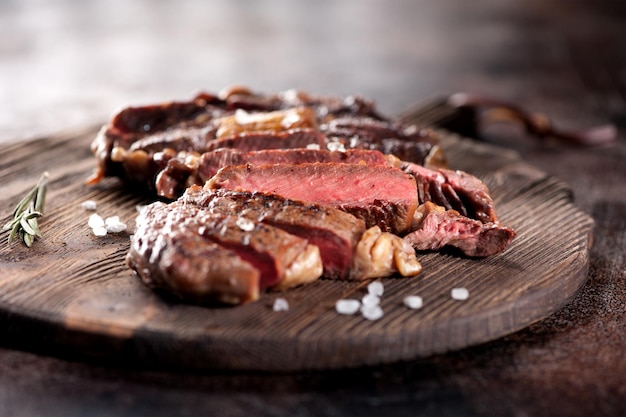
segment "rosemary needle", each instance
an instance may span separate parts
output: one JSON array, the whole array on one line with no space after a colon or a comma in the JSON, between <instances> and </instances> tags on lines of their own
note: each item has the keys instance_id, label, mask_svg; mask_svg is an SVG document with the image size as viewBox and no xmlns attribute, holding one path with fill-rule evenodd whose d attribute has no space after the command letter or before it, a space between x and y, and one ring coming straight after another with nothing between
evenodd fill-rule
<instances>
[{"instance_id":1,"label":"rosemary needle","mask_svg":"<svg viewBox=\"0 0 626 417\"><path fill-rule=\"evenodd\" d=\"M40 178L36 186L20 201L14 210L13 215L13 219L6 223L2 230L5 231L10 231L8 241L9 243L18 236L27 247L31 247L35 239L42 237L38 224L38 218L43 215L49 174L45 171Z\"/></svg>"}]
</instances>

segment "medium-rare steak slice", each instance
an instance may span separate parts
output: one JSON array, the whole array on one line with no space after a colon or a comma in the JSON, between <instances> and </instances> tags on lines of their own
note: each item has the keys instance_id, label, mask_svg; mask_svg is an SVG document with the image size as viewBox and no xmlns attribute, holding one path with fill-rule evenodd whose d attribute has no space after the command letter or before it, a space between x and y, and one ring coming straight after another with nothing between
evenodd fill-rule
<instances>
[{"instance_id":1,"label":"medium-rare steak slice","mask_svg":"<svg viewBox=\"0 0 626 417\"><path fill-rule=\"evenodd\" d=\"M417 205L417 188L414 178L397 168L388 166L374 166L358 164L323 163L305 163L301 164L282 164L261 166L245 165L224 167L206 183L206 188L213 189L244 190L274 193L290 199L300 200L330 205L352 214L364 220L367 227L378 225L384 231L388 231L398 234L408 231Z\"/></svg>"},{"instance_id":2,"label":"medium-rare steak slice","mask_svg":"<svg viewBox=\"0 0 626 417\"><path fill-rule=\"evenodd\" d=\"M344 152L340 151L329 151L325 149L316 149L319 147L307 140L294 148L269 149L257 150L247 152L233 148L221 148L205 153L198 157L188 153L182 152L167 159L165 167L161 169L155 181L157 194L162 197L173 199L182 194L186 188L192 185L203 185L209 179L216 174L219 169L231 165L266 165L290 163L292 164L301 163L328 162L376 165L386 165L389 157L377 151L356 149L349 149ZM159 160L165 161L165 152ZM253 134L257 138L264 134ZM279 139L283 132L276 134ZM266 146L270 141L263 142ZM290 140L288 145L294 144ZM246 139L242 137L236 140ZM309 146L308 150L305 146Z\"/></svg>"},{"instance_id":3,"label":"medium-rare steak slice","mask_svg":"<svg viewBox=\"0 0 626 417\"><path fill-rule=\"evenodd\" d=\"M294 149L274 149L243 152L236 149L220 149L202 154L199 162L198 175L203 184L216 174L218 170L226 166L251 164L256 165L291 164L324 162L375 165L387 165L388 158L379 151L355 149L349 149L344 152L340 151L331 151L324 149L318 149L314 147Z\"/></svg>"},{"instance_id":4,"label":"medium-rare steak slice","mask_svg":"<svg viewBox=\"0 0 626 417\"><path fill-rule=\"evenodd\" d=\"M426 202L417 208L415 217L414 230L405 236L404 240L418 250L437 250L448 246L456 248L466 255L472 257L487 257L500 252L505 249L516 235L515 231L496 222L484 222L466 217L454 210L448 210L431 202Z\"/></svg>"},{"instance_id":5,"label":"medium-rare steak slice","mask_svg":"<svg viewBox=\"0 0 626 417\"><path fill-rule=\"evenodd\" d=\"M403 276L415 276L421 271L421 266L417 260L413 248L397 236L382 231L376 226L366 230L364 222L350 214L329 206L293 200L274 194L256 192L203 189L197 186L191 186L179 200L180 204L194 204L213 214L230 215L236 213L239 217L268 224L300 237L319 248L326 278L356 280L393 275L399 272Z\"/></svg>"},{"instance_id":6,"label":"medium-rare steak slice","mask_svg":"<svg viewBox=\"0 0 626 417\"><path fill-rule=\"evenodd\" d=\"M329 206L306 203L288 199L272 194L222 190L204 190L200 187L194 186L189 188L181 198L182 202L194 204L213 213L236 213L240 216L258 222L266 223L305 239L319 248L324 268L324 276L328 278L341 279L360 279L352 269L352 260L359 240L366 229L363 221L347 213Z\"/></svg>"},{"instance_id":7,"label":"medium-rare steak slice","mask_svg":"<svg viewBox=\"0 0 626 417\"><path fill-rule=\"evenodd\" d=\"M145 207L137 218L135 233L131 241L131 246L126 258L128 264L147 285L153 288L161 288L173 293L184 299L195 302L217 302L229 304L240 304L258 299L259 293L260 271L236 253L187 230L179 217L172 216L171 208L167 205L159 202Z\"/></svg>"}]
</instances>

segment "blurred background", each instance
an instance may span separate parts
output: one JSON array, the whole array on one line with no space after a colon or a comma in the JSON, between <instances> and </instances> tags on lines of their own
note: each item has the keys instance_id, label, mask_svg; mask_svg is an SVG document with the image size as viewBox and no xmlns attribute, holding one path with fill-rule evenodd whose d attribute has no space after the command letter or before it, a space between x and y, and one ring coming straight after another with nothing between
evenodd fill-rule
<instances>
[{"instance_id":1,"label":"blurred background","mask_svg":"<svg viewBox=\"0 0 626 417\"><path fill-rule=\"evenodd\" d=\"M0 142L22 139L104 121L120 106L175 99L187 99L199 90L216 91L229 84L245 84L255 90L268 92L296 88L323 93L360 94L375 100L384 112L395 114L428 97L460 91L478 92L521 102L565 119L569 116L564 101L586 99L588 110L604 117L624 113L624 96L580 96L580 87L571 95L572 85L601 84L621 83L623 93L624 74L599 74L572 45L584 41L588 30L605 33L596 46L603 60L625 52L623 40L610 35L625 23L612 7L623 10L618 1L594 7L594 12L603 14L602 27L594 27L594 20L587 19L591 2L580 1L450 0L329 0L313 1L263 0L208 1L192 0L171 1L43 0L1 0L0 5ZM574 61L579 71L569 70ZM521 29L527 36L520 40Z\"/></svg>"}]
</instances>

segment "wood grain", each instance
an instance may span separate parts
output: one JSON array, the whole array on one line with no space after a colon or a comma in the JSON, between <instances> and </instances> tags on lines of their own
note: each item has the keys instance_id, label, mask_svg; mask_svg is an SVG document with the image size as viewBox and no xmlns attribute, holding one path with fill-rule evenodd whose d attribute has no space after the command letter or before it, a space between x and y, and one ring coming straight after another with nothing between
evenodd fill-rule
<instances>
[{"instance_id":1,"label":"wood grain","mask_svg":"<svg viewBox=\"0 0 626 417\"><path fill-rule=\"evenodd\" d=\"M87 226L88 213L79 207L82 200L96 199L101 216L119 215L132 229L137 205L148 201L140 190L129 190L112 178L92 188L83 184L95 163L88 149L96 128L3 147L0 158L1 207L12 207L45 169L52 175L46 212L40 224L44 237L28 250L16 242L0 248L0 319L10 324L12 337L27 337L63 349L89 355L121 355L144 364L188 368L216 368L262 370L327 369L387 363L445 352L485 342L521 329L549 315L573 297L586 279L592 220L573 205L569 186L522 162L515 153L443 132L444 146L452 166L479 175L491 188L502 222L517 230L518 236L506 252L484 260L465 259L446 253L420 254L425 272L415 279L384 278L383 318L374 322L355 316L341 316L334 311L334 303L341 298L359 298L365 294L365 283L322 281L281 293L265 293L258 302L235 308L209 308L182 304L149 291L125 266L124 258L129 245L128 233L96 239ZM424 307L416 312L401 305L404 296L413 294L423 296ZM449 290L458 286L467 288L471 294L467 301L454 301ZM273 312L271 303L279 296L287 299L291 308L285 312ZM419 113L411 119L420 122Z\"/></svg>"}]
</instances>

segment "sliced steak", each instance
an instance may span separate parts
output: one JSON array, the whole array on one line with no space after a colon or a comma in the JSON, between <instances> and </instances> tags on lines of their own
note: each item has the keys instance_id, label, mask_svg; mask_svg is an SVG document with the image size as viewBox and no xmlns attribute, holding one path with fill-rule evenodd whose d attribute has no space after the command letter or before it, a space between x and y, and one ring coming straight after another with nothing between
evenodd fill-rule
<instances>
[{"instance_id":1,"label":"sliced steak","mask_svg":"<svg viewBox=\"0 0 626 417\"><path fill-rule=\"evenodd\" d=\"M216 302L230 304L240 304L258 299L259 293L260 273L258 269L240 257L237 253L189 231L181 222L181 217L173 216L169 206L163 203L154 203L144 209L137 219L135 233L131 241L131 246L126 258L128 264L148 286L167 290L186 300L204 303Z\"/></svg>"},{"instance_id":2,"label":"sliced steak","mask_svg":"<svg viewBox=\"0 0 626 417\"><path fill-rule=\"evenodd\" d=\"M415 177L417 183L419 203L432 202L447 209L456 210L461 214L485 223L498 221L495 210L495 205L486 185L476 177L464 172L440 168L435 170L427 169L422 166L408 162L402 162L401 169Z\"/></svg>"},{"instance_id":3,"label":"sliced steak","mask_svg":"<svg viewBox=\"0 0 626 417\"><path fill-rule=\"evenodd\" d=\"M243 152L233 149L218 149L212 152L205 153L200 157L198 175L202 181L201 185L216 174L218 170L226 166L251 164L257 166L279 164L293 164L323 162L375 165L386 165L388 160L385 155L378 151L351 149L344 152L310 148L298 148L296 149L277 149Z\"/></svg>"},{"instance_id":4,"label":"sliced steak","mask_svg":"<svg viewBox=\"0 0 626 417\"><path fill-rule=\"evenodd\" d=\"M363 221L347 213L332 207L292 200L272 194L242 191L214 190L204 190L199 186L189 188L180 200L186 203L195 204L213 213L231 214L236 213L242 217L274 226L306 240L319 248L324 268L324 277L336 279L357 279L361 278L352 269L352 262L357 244L366 229Z\"/></svg>"},{"instance_id":5,"label":"sliced steak","mask_svg":"<svg viewBox=\"0 0 626 417\"><path fill-rule=\"evenodd\" d=\"M408 231L417 203L417 190L414 178L393 166L373 166L356 164L318 163L305 163L303 164L282 164L262 166L245 165L223 167L206 185L209 189L220 189L256 191L273 193L292 199L319 203L333 206L364 220L367 227L378 225L382 230L397 233Z\"/></svg>"},{"instance_id":6,"label":"sliced steak","mask_svg":"<svg viewBox=\"0 0 626 417\"><path fill-rule=\"evenodd\" d=\"M427 201L417 209L413 231L405 236L404 240L418 250L437 250L449 246L458 249L465 255L471 257L484 257L493 255L505 249L516 235L512 229L502 226L496 222L484 222L466 217L454 210L450 210Z\"/></svg>"},{"instance_id":7,"label":"sliced steak","mask_svg":"<svg viewBox=\"0 0 626 417\"><path fill-rule=\"evenodd\" d=\"M170 152L201 153L224 147L231 147L247 150L287 148L305 148L311 144L317 144L322 148L333 141L345 148L371 149L394 154L407 161L425 163L431 159L439 139L432 132L393 121L379 114L371 101L358 97L315 96L292 90L270 95L256 94L245 88L235 88L217 95L202 93L188 102L171 102L154 105L125 108L115 114L97 135L91 147L98 164L88 183L94 184L106 177L118 177L125 181L144 182L151 191L159 189L154 182L166 165L163 152L171 159ZM181 178L177 184L169 182L167 189L179 191L187 187L185 183L189 176L174 171L168 178ZM313 130L316 134L307 138L303 133L294 134L289 140L280 141L281 132L290 130L303 131Z\"/></svg>"},{"instance_id":8,"label":"sliced steak","mask_svg":"<svg viewBox=\"0 0 626 417\"><path fill-rule=\"evenodd\" d=\"M242 151L250 151L268 149L276 149L305 148L310 145L315 145L323 148L327 147L325 138L320 132L310 129L295 129L291 130L278 132L255 132L241 133L233 136L216 139L209 141L202 152L208 152L216 149L225 148L233 148Z\"/></svg>"}]
</instances>

